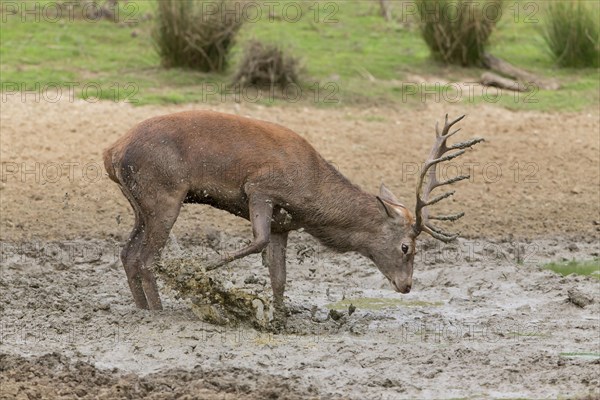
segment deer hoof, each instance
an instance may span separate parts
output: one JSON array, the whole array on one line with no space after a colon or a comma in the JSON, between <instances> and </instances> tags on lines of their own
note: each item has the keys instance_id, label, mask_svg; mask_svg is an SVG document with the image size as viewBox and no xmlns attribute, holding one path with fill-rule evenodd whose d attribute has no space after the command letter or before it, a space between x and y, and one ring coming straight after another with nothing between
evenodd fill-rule
<instances>
[{"instance_id":1,"label":"deer hoof","mask_svg":"<svg viewBox=\"0 0 600 400\"><path fill-rule=\"evenodd\" d=\"M215 259L209 260L206 264L206 271L211 271L221 267L231 261L228 257L220 257Z\"/></svg>"},{"instance_id":2,"label":"deer hoof","mask_svg":"<svg viewBox=\"0 0 600 400\"><path fill-rule=\"evenodd\" d=\"M289 314L287 307L283 304L275 302L273 309L273 318L270 322L270 327L272 332L277 333L281 333L285 332L287 322L287 318Z\"/></svg>"}]
</instances>

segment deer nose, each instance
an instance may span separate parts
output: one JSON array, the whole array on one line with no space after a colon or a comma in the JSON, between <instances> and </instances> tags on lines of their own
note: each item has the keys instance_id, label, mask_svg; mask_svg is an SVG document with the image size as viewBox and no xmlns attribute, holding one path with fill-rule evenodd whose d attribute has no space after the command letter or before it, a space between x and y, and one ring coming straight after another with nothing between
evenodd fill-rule
<instances>
[{"instance_id":1,"label":"deer nose","mask_svg":"<svg viewBox=\"0 0 600 400\"><path fill-rule=\"evenodd\" d=\"M409 293L411 289L411 285L409 284L405 285L404 285L398 288L398 291L403 294L405 294Z\"/></svg>"},{"instance_id":2,"label":"deer nose","mask_svg":"<svg viewBox=\"0 0 600 400\"><path fill-rule=\"evenodd\" d=\"M397 283L394 281L392 281L393 285L395 290L400 293L405 294L409 293L412 287L412 282L402 283Z\"/></svg>"}]
</instances>

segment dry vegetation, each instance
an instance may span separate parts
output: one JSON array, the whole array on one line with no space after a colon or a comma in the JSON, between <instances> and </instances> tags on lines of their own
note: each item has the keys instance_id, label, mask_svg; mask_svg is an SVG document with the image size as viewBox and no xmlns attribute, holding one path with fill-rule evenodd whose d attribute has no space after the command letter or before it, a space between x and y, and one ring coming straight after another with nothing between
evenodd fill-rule
<instances>
[{"instance_id":1,"label":"dry vegetation","mask_svg":"<svg viewBox=\"0 0 600 400\"><path fill-rule=\"evenodd\" d=\"M258 41L250 41L245 48L243 57L237 68L237 71L233 79L233 83L245 86L267 87L272 88L274 87L283 88L290 84L300 84L300 63L299 59L287 54L279 47L275 45L268 45Z\"/></svg>"},{"instance_id":2,"label":"dry vegetation","mask_svg":"<svg viewBox=\"0 0 600 400\"><path fill-rule=\"evenodd\" d=\"M154 42L161 59L162 65L166 67L182 67L199 70L205 72L221 72L227 68L231 49L235 43L235 38L243 23L242 19L237 15L223 12L228 6L229 0L222 0L206 2L199 2L192 0L163 0L158 2L156 22L153 33ZM207 11L208 7L214 8L214 10Z\"/></svg>"}]
</instances>

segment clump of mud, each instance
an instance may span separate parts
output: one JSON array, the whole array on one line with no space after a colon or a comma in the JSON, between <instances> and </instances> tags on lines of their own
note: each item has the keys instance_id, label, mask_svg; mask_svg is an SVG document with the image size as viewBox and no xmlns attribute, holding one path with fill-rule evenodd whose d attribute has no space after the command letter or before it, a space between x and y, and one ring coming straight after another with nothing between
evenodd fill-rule
<instances>
[{"instance_id":1,"label":"clump of mud","mask_svg":"<svg viewBox=\"0 0 600 400\"><path fill-rule=\"evenodd\" d=\"M200 319L213 324L230 326L249 325L258 330L275 330L273 314L273 306L271 300L264 292L264 287L256 282L246 280L241 287L217 272L207 272L200 258L185 257L187 258L174 258L161 261L154 267L157 273L169 287L182 297L190 300L192 304L192 310Z\"/></svg>"},{"instance_id":2,"label":"clump of mud","mask_svg":"<svg viewBox=\"0 0 600 400\"><path fill-rule=\"evenodd\" d=\"M338 309L331 309L311 304L293 304L289 298L285 303L286 309L283 314L275 312L270 289L264 280L255 277L243 279L225 274L220 270L206 271L203 257L181 257L164 259L154 267L159 278L180 297L190 301L193 313L202 320L217 325L232 327L244 326L267 332L306 335L310 335L348 331L354 333L362 333L370 321L370 317L363 315L357 318L350 318L354 310L348 306Z\"/></svg>"}]
</instances>

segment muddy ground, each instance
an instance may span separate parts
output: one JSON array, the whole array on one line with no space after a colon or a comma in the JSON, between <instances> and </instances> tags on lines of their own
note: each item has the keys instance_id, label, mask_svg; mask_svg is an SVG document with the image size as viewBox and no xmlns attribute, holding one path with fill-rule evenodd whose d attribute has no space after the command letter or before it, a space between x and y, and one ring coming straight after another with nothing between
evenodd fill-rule
<instances>
[{"instance_id":1,"label":"muddy ground","mask_svg":"<svg viewBox=\"0 0 600 400\"><path fill-rule=\"evenodd\" d=\"M387 107L352 108L262 107L255 105L218 105L210 108L280 122L303 135L347 176L366 189L374 192L382 180L412 208L416 172L432 141L434 123L445 115L470 114L462 124L464 137L484 136L488 141L446 170L448 177L470 171L473 179L457 188L457 196L441 210L467 210L465 219L456 225L464 234L457 244L443 246L423 237L415 263L415 283L409 295L398 295L370 262L354 254L333 254L303 232L290 237L287 302L303 318L295 318L285 334L273 335L246 327L226 328L199 321L186 302L161 284L165 311L147 312L134 307L117 254L133 223L126 200L102 172L101 151L135 123L151 116L200 106L140 107L112 103L60 102L55 104L12 101L2 104L1 135L0 237L2 248L0 287L0 398L257 398L337 398L362 399L433 398L563 398L600 396L600 290L598 278L575 276L562 277L538 267L549 260L598 258L600 178L598 112L566 113L512 112L487 105L468 107L434 104L394 109ZM250 236L249 223L203 206L185 206L173 231L178 242L170 244L163 257L203 253L206 249L240 247ZM249 279L268 288L268 274L255 255L218 271L224 278L236 282ZM331 319L330 307L339 311Z\"/></svg>"}]
</instances>

